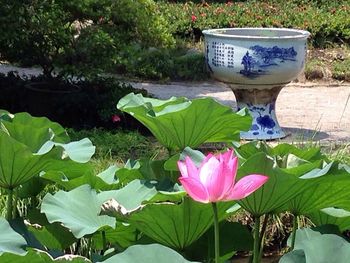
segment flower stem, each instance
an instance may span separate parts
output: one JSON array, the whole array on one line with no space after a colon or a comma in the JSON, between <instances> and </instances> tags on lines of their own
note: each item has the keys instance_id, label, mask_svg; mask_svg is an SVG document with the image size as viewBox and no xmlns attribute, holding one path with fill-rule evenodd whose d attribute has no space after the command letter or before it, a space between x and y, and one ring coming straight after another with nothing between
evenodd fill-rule
<instances>
[{"instance_id":1,"label":"flower stem","mask_svg":"<svg viewBox=\"0 0 350 263\"><path fill-rule=\"evenodd\" d=\"M103 248L101 252L101 255L103 255L107 248L107 244L105 231L102 231L102 240Z\"/></svg>"},{"instance_id":2,"label":"flower stem","mask_svg":"<svg viewBox=\"0 0 350 263\"><path fill-rule=\"evenodd\" d=\"M292 237L291 246L291 250L294 250L296 237L296 232L298 228L298 216L296 215L292 215L294 216L293 221Z\"/></svg>"},{"instance_id":3,"label":"flower stem","mask_svg":"<svg viewBox=\"0 0 350 263\"><path fill-rule=\"evenodd\" d=\"M264 222L263 220L262 228L260 232L260 246L259 259L261 260L263 253L264 245L266 230L269 218L269 214L266 214L264 217Z\"/></svg>"},{"instance_id":4,"label":"flower stem","mask_svg":"<svg viewBox=\"0 0 350 263\"><path fill-rule=\"evenodd\" d=\"M87 250L86 255L88 259L92 259L92 258L91 254L92 256L91 249L92 237L89 237L88 239L87 246Z\"/></svg>"},{"instance_id":5,"label":"flower stem","mask_svg":"<svg viewBox=\"0 0 350 263\"><path fill-rule=\"evenodd\" d=\"M218 214L217 207L216 203L212 203L213 212L214 216L214 230L215 248L215 263L219 263L220 248L219 247L219 225Z\"/></svg>"},{"instance_id":6,"label":"flower stem","mask_svg":"<svg viewBox=\"0 0 350 263\"><path fill-rule=\"evenodd\" d=\"M258 216L259 217L255 217L254 224L254 240L253 257L253 263L259 263L260 255L260 221L260 217Z\"/></svg>"},{"instance_id":7,"label":"flower stem","mask_svg":"<svg viewBox=\"0 0 350 263\"><path fill-rule=\"evenodd\" d=\"M18 198L18 189L17 187L14 191L13 189L13 201L12 205L13 203L12 207L13 205L12 218L16 218L17 214L17 210Z\"/></svg>"},{"instance_id":8,"label":"flower stem","mask_svg":"<svg viewBox=\"0 0 350 263\"><path fill-rule=\"evenodd\" d=\"M13 189L9 189L8 191L7 208L7 213L6 218L8 221L12 219L13 217Z\"/></svg>"}]
</instances>

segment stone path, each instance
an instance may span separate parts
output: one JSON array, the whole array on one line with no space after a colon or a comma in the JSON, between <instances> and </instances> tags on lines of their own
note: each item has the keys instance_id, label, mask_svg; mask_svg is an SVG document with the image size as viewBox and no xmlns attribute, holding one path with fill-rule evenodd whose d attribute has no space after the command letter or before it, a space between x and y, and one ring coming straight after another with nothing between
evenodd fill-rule
<instances>
[{"instance_id":1,"label":"stone path","mask_svg":"<svg viewBox=\"0 0 350 263\"><path fill-rule=\"evenodd\" d=\"M277 100L276 111L278 119L280 124L291 136L286 137L283 141L297 141L301 140L306 141L312 140L324 143L332 142L339 143L350 143L350 83L344 84L323 84L307 82L305 83L292 83L286 86L281 92ZM164 99L174 96L184 96L191 98L210 96L223 103L232 107L236 107L235 98L231 90L223 83L211 81L213 82L180 82L164 84L152 83L130 83L137 88L144 88L157 97ZM40 74L40 69L19 68L7 65L0 65L0 73L6 73L10 71L18 71L20 75L36 75Z\"/></svg>"},{"instance_id":2,"label":"stone path","mask_svg":"<svg viewBox=\"0 0 350 263\"><path fill-rule=\"evenodd\" d=\"M286 137L283 141L319 141L323 143L331 142L340 143L350 143L350 83L346 84L320 84L307 82L303 84L295 83L290 84L282 90L278 98L276 108L276 113L280 124L291 136ZM136 88L143 88L158 97L165 99L171 96L185 96L191 98L210 96L223 103L232 107L236 107L235 98L231 90L225 84L217 82L207 82L203 83L176 83L164 84L142 83L133 83Z\"/></svg>"}]
</instances>

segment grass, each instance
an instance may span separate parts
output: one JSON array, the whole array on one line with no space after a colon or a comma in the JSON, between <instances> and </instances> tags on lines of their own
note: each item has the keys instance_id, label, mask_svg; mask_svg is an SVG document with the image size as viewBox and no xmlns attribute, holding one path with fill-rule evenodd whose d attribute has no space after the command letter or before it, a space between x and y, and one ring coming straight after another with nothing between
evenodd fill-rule
<instances>
[{"instance_id":1,"label":"grass","mask_svg":"<svg viewBox=\"0 0 350 263\"><path fill-rule=\"evenodd\" d=\"M165 149L152 137L147 137L142 135L136 131L131 131L115 130L113 131L100 128L96 129L76 131L78 130L69 129L68 132L72 140L79 140L83 138L89 138L96 147L96 151L91 161L92 161L98 172L105 169L112 164L116 164L123 165L129 158L134 160L142 158L158 159L164 155Z\"/></svg>"},{"instance_id":2,"label":"grass","mask_svg":"<svg viewBox=\"0 0 350 263\"><path fill-rule=\"evenodd\" d=\"M96 163L116 163L123 164L129 159L133 159L133 160L142 158L161 159L167 156L167 152L165 148L158 143L154 137L150 136L145 136L136 131L113 130L113 131L100 128L98 129L85 130L77 131L72 129L68 129L68 133L72 140L79 140L83 138L89 138L96 147L96 151L92 161ZM350 165L350 143L344 144L331 143L333 144L322 145L321 149L331 160L335 160ZM319 146L321 145L318 141L314 141L314 138L305 139L301 134L301 137L296 139L292 144L295 144L303 148ZM200 149L204 152L216 152L224 149L226 144L212 144L204 144ZM297 143L297 141L304 142L306 139L306 143Z\"/></svg>"},{"instance_id":3,"label":"grass","mask_svg":"<svg viewBox=\"0 0 350 263\"><path fill-rule=\"evenodd\" d=\"M331 144L328 146L324 146L321 148L323 152L327 155L330 160L339 162L347 165L350 166L350 143L345 143L347 144Z\"/></svg>"}]
</instances>

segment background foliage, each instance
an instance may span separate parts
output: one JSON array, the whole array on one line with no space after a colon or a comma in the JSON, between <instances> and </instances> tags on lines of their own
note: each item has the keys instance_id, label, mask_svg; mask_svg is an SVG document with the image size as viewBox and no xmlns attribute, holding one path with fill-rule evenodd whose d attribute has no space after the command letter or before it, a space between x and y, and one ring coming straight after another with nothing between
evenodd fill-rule
<instances>
[{"instance_id":1,"label":"background foliage","mask_svg":"<svg viewBox=\"0 0 350 263\"><path fill-rule=\"evenodd\" d=\"M350 43L350 0L339 1L303 0L282 1L278 0L260 1L255 0L243 1L203 1L143 0L127 1L98 0L70 1L56 0L34 1L18 1L0 0L0 58L25 65L41 65L46 75L50 76L55 66L59 66L63 75L87 76L109 71L150 79L206 79L202 52L187 54L188 45L197 47L195 43L201 40L203 29L225 27L281 27L305 29L311 32L311 47L326 47L330 45ZM336 67L334 71L341 71ZM338 78L339 73L333 75Z\"/></svg>"}]
</instances>

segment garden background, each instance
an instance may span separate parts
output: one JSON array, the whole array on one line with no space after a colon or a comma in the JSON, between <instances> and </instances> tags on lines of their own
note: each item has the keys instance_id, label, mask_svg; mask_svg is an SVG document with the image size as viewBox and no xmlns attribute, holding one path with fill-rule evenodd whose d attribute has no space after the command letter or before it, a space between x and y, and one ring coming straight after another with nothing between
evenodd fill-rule
<instances>
[{"instance_id":1,"label":"garden background","mask_svg":"<svg viewBox=\"0 0 350 263\"><path fill-rule=\"evenodd\" d=\"M205 67L202 30L210 28L235 27L280 27L304 29L310 32L308 59L305 71L305 78L310 81L328 81L339 83L350 81L350 1L304 0L281 1L277 0L257 1L212 1L92 0L66 0L20 1L0 0L0 58L2 63L25 67L39 67L44 75L24 78L15 72L0 75L0 108L12 113L28 112L36 116L46 116L68 129L68 135L63 135L62 127L19 114L15 117L1 111L2 130L9 130L9 136L27 147L30 154L36 153L52 134L55 142L62 144L88 137L96 147L96 152L86 166L73 164L74 155L68 153L70 160L65 163L48 166L53 171L43 178L36 172L25 178L19 173L16 183L4 175L1 185L1 212L9 220L20 221L10 226L25 236L28 247L42 249L53 256L65 253L83 255L95 262L124 251L131 245L152 243L150 239L173 248L188 259L204 260L194 252L202 243L191 243L189 238L183 244L180 236L178 241L168 240L136 227L124 228L125 219L113 213L114 223L123 227L111 230L113 223L109 222L109 228L99 222L95 231L89 232L79 224L78 230L70 231L64 228L65 237L60 239L58 234L63 226L52 221L46 209L37 214L45 196L64 195L67 201L77 194L74 189L88 183L96 192L80 189L89 198L108 190L119 190L132 180L123 178L126 173L130 178L160 180L162 184L156 186L156 190L176 192L172 198L170 193L153 195L146 191L149 202L161 202L168 199L179 204L183 194L174 189L174 174L178 171L162 169L167 159L184 151L185 147L171 147L124 110L116 107L119 100L131 92L149 96L146 90L135 89L128 83L147 80L152 82L165 83L172 81L201 81L210 79ZM282 145L275 149L263 143L250 143L236 148L242 162L248 162L243 170L250 170L251 163L266 161L272 156L285 173L300 176L308 173L322 175L344 175L350 161L349 144L319 146L317 141L303 141L298 147ZM263 213L266 229L261 254L279 255L287 251L287 239L295 224L292 218L298 218L298 226L311 226L310 217L320 226L325 222L332 222L339 227L337 234L346 236L350 220L349 215L342 210L344 218L340 219L333 217L337 212L332 211L325 215L319 209L331 206L349 208L337 199L333 199L329 197L327 205L316 203L293 211L285 207L276 213L276 205ZM233 221L242 223L231 231L248 237L241 243L230 240L234 247L225 248L225 256L232 256L232 250L239 250L241 256L247 255L251 249L253 239L248 232L254 228L254 221L259 213L242 212L226 215ZM204 152L221 150L228 146L237 146L226 142L216 143L204 141L188 146ZM31 139L32 126L46 127ZM333 184L326 180L325 186L318 183L320 194ZM344 185L335 183L335 192L348 191ZM67 157L67 146L57 145L52 149L63 147L62 156ZM62 218L56 214L55 222L66 222L72 219ZM42 245L34 245L28 241L33 236ZM198 157L197 153L187 149L185 154ZM45 158L58 159L58 151ZM29 221L32 226L23 228L24 219ZM92 145L78 145L84 150L91 149ZM3 162L12 158L4 151ZM13 197L8 193L15 189L20 192ZM136 191L138 186L134 182L129 191ZM17 251L4 249L0 246L4 254ZM209 223L202 227L211 232ZM26 257L37 257L31 251ZM107 249L113 249L113 254L105 253ZM119 168L106 169L111 164ZM2 135L4 141L8 141L7 135ZM242 205L250 212L248 204ZM19 225L26 231L18 231ZM289 189L287 184L280 189ZM9 203L12 207L9 215Z\"/></svg>"}]
</instances>

